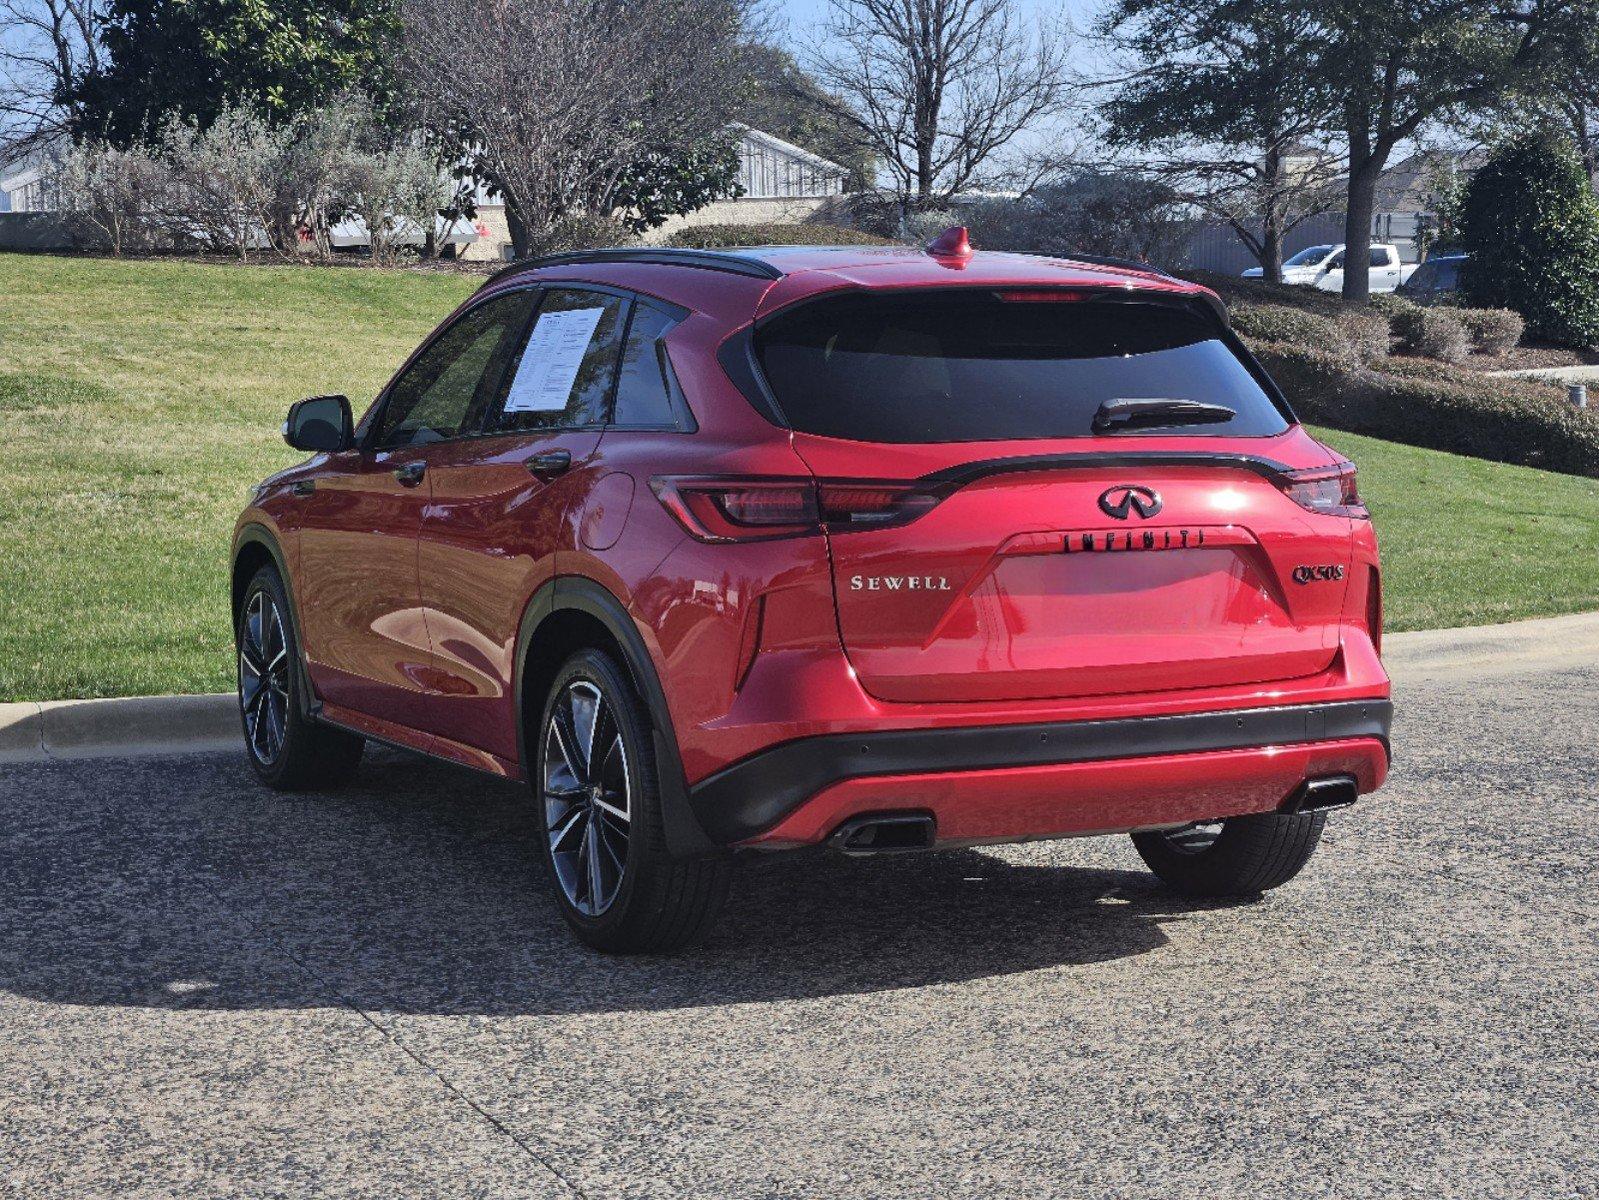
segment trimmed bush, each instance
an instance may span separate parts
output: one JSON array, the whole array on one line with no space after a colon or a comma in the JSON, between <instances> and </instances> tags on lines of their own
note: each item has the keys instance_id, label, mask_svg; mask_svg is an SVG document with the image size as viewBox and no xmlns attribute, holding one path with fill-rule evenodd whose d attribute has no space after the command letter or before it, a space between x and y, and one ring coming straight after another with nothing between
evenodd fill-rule
<instances>
[{"instance_id":1,"label":"trimmed bush","mask_svg":"<svg viewBox=\"0 0 1599 1200\"><path fill-rule=\"evenodd\" d=\"M1369 298L1369 305L1372 310L1390 320L1400 315L1419 309L1420 305L1395 293L1374 293Z\"/></svg>"},{"instance_id":2,"label":"trimmed bush","mask_svg":"<svg viewBox=\"0 0 1599 1200\"><path fill-rule=\"evenodd\" d=\"M1391 321L1392 329L1403 347L1415 353L1449 363L1459 363L1470 352L1471 338L1457 310L1432 307L1412 306L1412 308L1395 314Z\"/></svg>"},{"instance_id":3,"label":"trimmed bush","mask_svg":"<svg viewBox=\"0 0 1599 1200\"><path fill-rule=\"evenodd\" d=\"M1466 186L1457 215L1461 247L1470 255L1461 271L1461 297L1471 307L1512 309L1522 314L1531 334L1557 343L1582 348L1599 347L1599 202L1578 156L1567 140L1535 135L1512 143L1497 151Z\"/></svg>"},{"instance_id":4,"label":"trimmed bush","mask_svg":"<svg viewBox=\"0 0 1599 1200\"><path fill-rule=\"evenodd\" d=\"M1348 340L1336 321L1298 308L1280 304L1240 303L1231 308L1230 315L1234 329L1242 335L1268 342L1280 342L1294 345L1319 347L1341 351L1346 357L1353 353Z\"/></svg>"},{"instance_id":5,"label":"trimmed bush","mask_svg":"<svg viewBox=\"0 0 1599 1200\"><path fill-rule=\"evenodd\" d=\"M757 225L710 224L685 228L670 236L665 244L671 247L705 249L777 245L885 245L894 244L888 239L856 229L828 224L773 223Z\"/></svg>"},{"instance_id":6,"label":"trimmed bush","mask_svg":"<svg viewBox=\"0 0 1599 1200\"><path fill-rule=\"evenodd\" d=\"M1480 353L1502 355L1519 345L1526 321L1519 314L1509 309L1460 309L1455 314L1467 329L1475 349Z\"/></svg>"},{"instance_id":7,"label":"trimmed bush","mask_svg":"<svg viewBox=\"0 0 1599 1200\"><path fill-rule=\"evenodd\" d=\"M1388 359L1381 369L1350 369L1338 355L1319 348L1264 342L1251 347L1282 388L1303 420L1393 441L1492 460L1599 478L1599 412L1570 407L1559 389L1535 381L1481 375L1467 370L1417 359Z\"/></svg>"},{"instance_id":8,"label":"trimmed bush","mask_svg":"<svg viewBox=\"0 0 1599 1200\"><path fill-rule=\"evenodd\" d=\"M1390 322L1386 316L1375 312L1348 311L1340 314L1333 320L1333 325L1350 347L1355 356L1363 363L1373 363L1389 355L1391 337Z\"/></svg>"}]
</instances>

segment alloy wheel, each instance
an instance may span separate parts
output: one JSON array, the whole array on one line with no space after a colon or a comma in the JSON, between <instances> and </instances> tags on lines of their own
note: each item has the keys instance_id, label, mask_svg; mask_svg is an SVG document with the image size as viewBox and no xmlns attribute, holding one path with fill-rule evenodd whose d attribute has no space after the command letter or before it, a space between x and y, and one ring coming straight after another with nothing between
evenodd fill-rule
<instances>
[{"instance_id":1,"label":"alloy wheel","mask_svg":"<svg viewBox=\"0 0 1599 1200\"><path fill-rule=\"evenodd\" d=\"M283 750L289 709L289 655L282 616L277 605L267 591L255 592L248 602L240 638L239 659L239 698L250 752L263 764L273 764Z\"/></svg>"},{"instance_id":2,"label":"alloy wheel","mask_svg":"<svg viewBox=\"0 0 1599 1200\"><path fill-rule=\"evenodd\" d=\"M552 862L565 897L578 912L591 918L603 914L615 900L626 867L632 810L626 751L617 721L600 687L586 679L570 681L554 704L545 733L542 798Z\"/></svg>"}]
</instances>

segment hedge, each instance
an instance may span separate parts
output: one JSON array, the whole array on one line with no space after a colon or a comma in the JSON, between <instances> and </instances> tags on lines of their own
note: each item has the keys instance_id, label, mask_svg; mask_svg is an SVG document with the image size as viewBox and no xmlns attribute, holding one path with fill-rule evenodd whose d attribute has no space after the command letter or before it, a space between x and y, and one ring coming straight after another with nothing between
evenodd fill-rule
<instances>
[{"instance_id":1,"label":"hedge","mask_svg":"<svg viewBox=\"0 0 1599 1200\"><path fill-rule=\"evenodd\" d=\"M755 225L709 224L684 228L670 236L665 244L672 247L706 249L771 245L891 245L891 240L852 228L827 224L774 223Z\"/></svg>"},{"instance_id":2,"label":"hedge","mask_svg":"<svg viewBox=\"0 0 1599 1200\"><path fill-rule=\"evenodd\" d=\"M1351 368L1346 355L1320 348L1282 343L1250 342L1253 350L1305 421L1401 443L1492 460L1599 478L1599 411L1574 409L1556 387L1523 379L1484 376L1435 361L1416 359L1387 359L1379 368Z\"/></svg>"}]
</instances>

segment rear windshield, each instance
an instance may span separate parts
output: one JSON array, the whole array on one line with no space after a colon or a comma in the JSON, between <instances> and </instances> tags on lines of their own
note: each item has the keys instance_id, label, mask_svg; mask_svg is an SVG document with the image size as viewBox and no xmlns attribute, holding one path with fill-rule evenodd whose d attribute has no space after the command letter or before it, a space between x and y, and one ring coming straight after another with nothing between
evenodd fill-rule
<instances>
[{"instance_id":1,"label":"rear windshield","mask_svg":"<svg viewBox=\"0 0 1599 1200\"><path fill-rule=\"evenodd\" d=\"M1156 433L1202 436L1266 436L1286 430L1287 421L1249 369L1226 343L1214 318L1168 304L1103 300L1002 299L998 292L961 292L932 295L891 294L857 295L813 301L775 318L756 333L756 355L786 421L794 430L831 437L889 443L925 443L1089 436L1101 405L1121 399L1171 399L1226 406L1237 414L1229 420L1202 424L1140 424L1130 435Z\"/></svg>"}]
</instances>

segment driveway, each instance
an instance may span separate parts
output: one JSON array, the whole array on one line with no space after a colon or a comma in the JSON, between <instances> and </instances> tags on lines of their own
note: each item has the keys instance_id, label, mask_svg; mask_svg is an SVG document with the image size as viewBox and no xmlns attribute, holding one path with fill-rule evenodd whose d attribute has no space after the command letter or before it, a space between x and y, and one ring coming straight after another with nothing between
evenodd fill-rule
<instances>
[{"instance_id":1,"label":"driveway","mask_svg":"<svg viewBox=\"0 0 1599 1200\"><path fill-rule=\"evenodd\" d=\"M1196 906L1160 891L1122 838L873 861L815 857L750 862L713 941L693 955L667 960L607 960L577 949L543 894L521 791L397 754L378 753L350 791L292 798L262 791L232 756L85 761L0 769L0 1194L11 1196L754 1197L1591 1197L1599 1195L1599 935L1594 883L1599 853L1599 658L1581 638L1462 654L1458 635L1431 635L1397 653L1397 765L1388 789L1331 821L1321 852L1298 881L1256 903Z\"/></svg>"}]
</instances>

